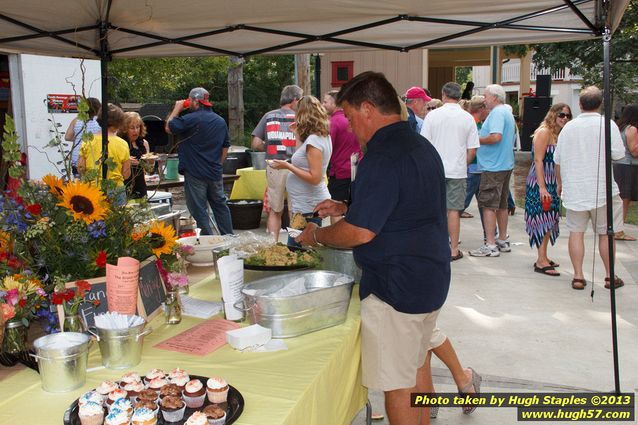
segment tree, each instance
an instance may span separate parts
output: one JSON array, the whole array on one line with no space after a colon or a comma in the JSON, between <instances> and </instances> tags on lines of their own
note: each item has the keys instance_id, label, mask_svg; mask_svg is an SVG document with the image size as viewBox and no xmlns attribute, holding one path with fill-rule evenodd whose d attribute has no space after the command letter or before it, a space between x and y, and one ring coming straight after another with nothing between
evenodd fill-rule
<instances>
[{"instance_id":1,"label":"tree","mask_svg":"<svg viewBox=\"0 0 638 425\"><path fill-rule=\"evenodd\" d=\"M626 103L636 102L638 98L636 90L638 79L638 0L631 0L619 26L612 38L610 55L611 66L612 99ZM533 61L539 68L549 68L552 72L568 67L573 73L583 76L583 86L592 85L602 87L603 75L603 41L599 38L581 41L543 44L527 46L535 51ZM521 53L521 46L507 46L506 51Z\"/></svg>"}]
</instances>

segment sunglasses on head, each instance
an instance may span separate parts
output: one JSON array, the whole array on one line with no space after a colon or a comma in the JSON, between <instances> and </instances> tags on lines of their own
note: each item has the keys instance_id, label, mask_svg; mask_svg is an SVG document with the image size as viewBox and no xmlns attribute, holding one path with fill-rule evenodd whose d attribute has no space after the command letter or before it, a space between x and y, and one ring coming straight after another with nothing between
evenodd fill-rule
<instances>
[{"instance_id":1,"label":"sunglasses on head","mask_svg":"<svg viewBox=\"0 0 638 425\"><path fill-rule=\"evenodd\" d=\"M562 119L564 118L571 119L572 117L572 115L568 113L561 112L557 114L557 117Z\"/></svg>"}]
</instances>

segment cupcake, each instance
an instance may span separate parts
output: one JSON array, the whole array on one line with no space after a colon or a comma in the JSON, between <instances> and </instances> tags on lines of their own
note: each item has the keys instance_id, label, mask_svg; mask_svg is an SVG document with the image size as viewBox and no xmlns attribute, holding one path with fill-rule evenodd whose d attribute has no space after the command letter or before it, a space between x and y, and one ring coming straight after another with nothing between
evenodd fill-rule
<instances>
[{"instance_id":1,"label":"cupcake","mask_svg":"<svg viewBox=\"0 0 638 425\"><path fill-rule=\"evenodd\" d=\"M144 380L146 384L150 383L150 381L156 378L163 378L165 377L165 373L163 370L159 369L152 369L152 370L148 372L144 379Z\"/></svg>"},{"instance_id":2,"label":"cupcake","mask_svg":"<svg viewBox=\"0 0 638 425\"><path fill-rule=\"evenodd\" d=\"M202 406L204 402L206 395L206 389L200 380L195 379L188 382L185 386L183 394L183 398L186 404L190 408L198 408Z\"/></svg>"},{"instance_id":3,"label":"cupcake","mask_svg":"<svg viewBox=\"0 0 638 425\"><path fill-rule=\"evenodd\" d=\"M227 397L229 388L228 385L224 379L219 377L211 377L207 382L207 390L208 398L211 403L222 403L227 401Z\"/></svg>"},{"instance_id":4,"label":"cupcake","mask_svg":"<svg viewBox=\"0 0 638 425\"><path fill-rule=\"evenodd\" d=\"M168 378L170 379L175 378L175 377L184 375L188 376L188 374L183 370L178 367L173 370L168 374Z\"/></svg>"},{"instance_id":5,"label":"cupcake","mask_svg":"<svg viewBox=\"0 0 638 425\"><path fill-rule=\"evenodd\" d=\"M204 413L197 411L191 415L185 423L184 425L209 425L209 422L207 417Z\"/></svg>"},{"instance_id":6,"label":"cupcake","mask_svg":"<svg viewBox=\"0 0 638 425\"><path fill-rule=\"evenodd\" d=\"M131 425L157 425L157 413L145 407L140 408L135 410L131 418Z\"/></svg>"},{"instance_id":7,"label":"cupcake","mask_svg":"<svg viewBox=\"0 0 638 425\"><path fill-rule=\"evenodd\" d=\"M154 390L159 393L160 389L165 385L169 383L168 382L164 377L159 377L152 379L148 384L148 389L150 389Z\"/></svg>"},{"instance_id":8,"label":"cupcake","mask_svg":"<svg viewBox=\"0 0 638 425\"><path fill-rule=\"evenodd\" d=\"M89 402L94 402L100 405L102 405L105 399L105 397L96 391L89 391L81 396L78 400L79 407Z\"/></svg>"},{"instance_id":9,"label":"cupcake","mask_svg":"<svg viewBox=\"0 0 638 425\"><path fill-rule=\"evenodd\" d=\"M81 424L82 425L101 425L103 421L104 417L104 409L101 402L87 401L80 405L78 414Z\"/></svg>"},{"instance_id":10,"label":"cupcake","mask_svg":"<svg viewBox=\"0 0 638 425\"><path fill-rule=\"evenodd\" d=\"M141 400L143 401L138 401L134 406L134 411L143 408L153 411L156 416L159 412L159 408L157 404L155 402L147 400Z\"/></svg>"},{"instance_id":11,"label":"cupcake","mask_svg":"<svg viewBox=\"0 0 638 425\"><path fill-rule=\"evenodd\" d=\"M184 388L186 384L190 379L189 375L185 374L181 375L177 375L171 378L169 378L170 383L173 384L177 385L180 389L180 390L184 390Z\"/></svg>"},{"instance_id":12,"label":"cupcake","mask_svg":"<svg viewBox=\"0 0 638 425\"><path fill-rule=\"evenodd\" d=\"M208 420L209 425L224 425L226 421L226 413L224 409L215 404L211 404L204 408L203 412L206 416Z\"/></svg>"},{"instance_id":13,"label":"cupcake","mask_svg":"<svg viewBox=\"0 0 638 425\"><path fill-rule=\"evenodd\" d=\"M121 388L128 393L128 398L134 403L137 399L138 396L141 391L145 389L144 384L141 383L143 382L138 381L134 382L128 383Z\"/></svg>"},{"instance_id":14,"label":"cupcake","mask_svg":"<svg viewBox=\"0 0 638 425\"><path fill-rule=\"evenodd\" d=\"M169 422L173 422L182 421L186 407L184 401L180 398L172 396L165 396L161 401L160 406L164 419Z\"/></svg>"},{"instance_id":15,"label":"cupcake","mask_svg":"<svg viewBox=\"0 0 638 425\"><path fill-rule=\"evenodd\" d=\"M137 397L138 402L139 401L150 401L156 403L158 399L158 394L155 390L149 389L145 389L141 391L140 391Z\"/></svg>"},{"instance_id":16,"label":"cupcake","mask_svg":"<svg viewBox=\"0 0 638 425\"><path fill-rule=\"evenodd\" d=\"M115 401L121 398L125 398L129 397L127 391L117 388L115 390L111 391L108 395L106 402L108 405L112 405Z\"/></svg>"},{"instance_id":17,"label":"cupcake","mask_svg":"<svg viewBox=\"0 0 638 425\"><path fill-rule=\"evenodd\" d=\"M160 388L160 398L162 398L166 396L173 396L181 398L182 396L182 390L180 390L178 386L174 384L167 384Z\"/></svg>"},{"instance_id":18,"label":"cupcake","mask_svg":"<svg viewBox=\"0 0 638 425\"><path fill-rule=\"evenodd\" d=\"M118 387L118 386L115 382L111 381L103 381L96 389L96 390L99 394L103 396L104 400L106 401L108 394L112 391L119 388Z\"/></svg>"},{"instance_id":19,"label":"cupcake","mask_svg":"<svg viewBox=\"0 0 638 425\"><path fill-rule=\"evenodd\" d=\"M129 425L129 415L125 412L119 409L112 409L106 417L104 421L104 425Z\"/></svg>"},{"instance_id":20,"label":"cupcake","mask_svg":"<svg viewBox=\"0 0 638 425\"><path fill-rule=\"evenodd\" d=\"M129 416L133 413L133 409L131 401L127 398L119 398L111 404L109 411L113 410L114 409L118 409L126 412Z\"/></svg>"},{"instance_id":21,"label":"cupcake","mask_svg":"<svg viewBox=\"0 0 638 425\"><path fill-rule=\"evenodd\" d=\"M131 372L124 374L121 378L120 383L120 387L123 387L122 388L127 384L135 382L141 382L141 378L139 374L135 372Z\"/></svg>"}]
</instances>

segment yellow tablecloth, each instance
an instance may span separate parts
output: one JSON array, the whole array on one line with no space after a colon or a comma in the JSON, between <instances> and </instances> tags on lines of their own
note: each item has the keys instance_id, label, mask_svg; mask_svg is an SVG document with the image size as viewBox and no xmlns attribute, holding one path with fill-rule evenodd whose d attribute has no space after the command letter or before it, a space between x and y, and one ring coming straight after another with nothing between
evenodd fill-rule
<instances>
[{"instance_id":1,"label":"yellow tablecloth","mask_svg":"<svg viewBox=\"0 0 638 425\"><path fill-rule=\"evenodd\" d=\"M234 182L233 188L230 197L231 200L244 199L263 200L265 191L267 187L266 170L255 170L251 167L238 169L236 173L240 178Z\"/></svg>"},{"instance_id":2,"label":"yellow tablecloth","mask_svg":"<svg viewBox=\"0 0 638 425\"><path fill-rule=\"evenodd\" d=\"M355 415L365 404L368 392L361 386L360 355L360 306L355 286L347 318L344 324L302 336L285 340L289 350L270 353L241 353L226 345L205 357L200 357L156 349L154 345L201 322L201 319L184 317L180 325L167 326L162 314L150 323L154 330L145 340L141 364L131 369L143 374L153 368L169 370L179 366L194 375L221 376L240 391L245 401L245 409L236 423L240 425L301 425L349 425ZM73 400L105 380L117 380L126 370L101 369L87 373L86 385L76 390L60 394L47 393L41 389L39 376L32 370L17 368L2 370L0 384L0 424L13 425L19 424L58 425L62 423L64 412ZM191 296L207 300L220 300L219 281L208 278L191 288ZM101 365L101 357L96 343L89 355L88 369Z\"/></svg>"}]
</instances>

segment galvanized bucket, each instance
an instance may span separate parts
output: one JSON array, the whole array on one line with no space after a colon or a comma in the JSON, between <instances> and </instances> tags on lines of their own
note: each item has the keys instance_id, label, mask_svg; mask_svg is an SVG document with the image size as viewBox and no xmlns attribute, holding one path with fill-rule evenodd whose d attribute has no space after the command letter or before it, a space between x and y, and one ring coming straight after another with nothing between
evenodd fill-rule
<instances>
[{"instance_id":1,"label":"galvanized bucket","mask_svg":"<svg viewBox=\"0 0 638 425\"><path fill-rule=\"evenodd\" d=\"M323 259L323 266L325 269L346 274L354 277L354 281L358 283L360 282L362 273L361 269L356 263L354 259L352 250L348 249L343 249L328 247L318 247L318 251Z\"/></svg>"},{"instance_id":2,"label":"galvanized bucket","mask_svg":"<svg viewBox=\"0 0 638 425\"><path fill-rule=\"evenodd\" d=\"M86 378L86 369L88 357L89 341L89 336L83 333L71 332L63 332L40 337L34 341L35 354L31 354L39 362L39 371L42 383L42 388L46 391L56 393L72 391L84 385Z\"/></svg>"},{"instance_id":3,"label":"galvanized bucket","mask_svg":"<svg viewBox=\"0 0 638 425\"><path fill-rule=\"evenodd\" d=\"M106 367L112 369L126 369L135 366L140 363L144 336L152 332L152 328L149 327L145 329L146 321L142 324L128 328L120 329L110 329L96 328L96 333L91 332L97 339L102 358L102 364Z\"/></svg>"}]
</instances>

